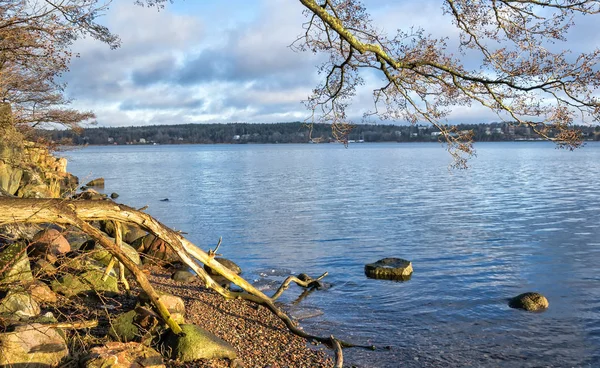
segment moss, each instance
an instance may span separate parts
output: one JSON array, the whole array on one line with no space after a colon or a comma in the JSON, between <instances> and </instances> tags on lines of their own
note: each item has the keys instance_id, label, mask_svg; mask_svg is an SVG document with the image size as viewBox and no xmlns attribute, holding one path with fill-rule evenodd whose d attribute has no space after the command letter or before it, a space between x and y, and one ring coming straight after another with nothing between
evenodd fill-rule
<instances>
[{"instance_id":1,"label":"moss","mask_svg":"<svg viewBox=\"0 0 600 368\"><path fill-rule=\"evenodd\" d=\"M121 313L118 317L111 321L111 326L109 332L109 336L114 339L123 342L137 341L139 338L139 329L134 322L137 316L136 310L133 310L122 314Z\"/></svg>"},{"instance_id":2,"label":"moss","mask_svg":"<svg viewBox=\"0 0 600 368\"><path fill-rule=\"evenodd\" d=\"M60 293L68 297L80 294L87 294L95 292L93 291L104 292L118 292L118 283L116 278L112 276L109 276L106 281L102 281L103 272L99 270L90 270L79 276L76 276L69 274L64 275L61 279L52 281L51 288L55 292Z\"/></svg>"}]
</instances>

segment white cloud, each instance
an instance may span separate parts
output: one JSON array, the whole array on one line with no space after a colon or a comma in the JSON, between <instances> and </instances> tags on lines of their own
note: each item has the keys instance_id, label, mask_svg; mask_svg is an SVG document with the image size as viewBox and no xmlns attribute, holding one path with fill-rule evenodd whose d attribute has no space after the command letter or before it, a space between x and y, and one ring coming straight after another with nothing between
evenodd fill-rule
<instances>
[{"instance_id":1,"label":"white cloud","mask_svg":"<svg viewBox=\"0 0 600 368\"><path fill-rule=\"evenodd\" d=\"M263 0L259 2L236 0L214 4L202 2L179 2L159 12L154 9L134 6L127 0L121 0L109 11L105 23L122 38L123 46L115 51L91 39L77 40L74 50L82 55L73 61L70 73L64 77L69 84L67 93L76 100L74 107L95 111L101 125L129 125L240 121L267 122L302 120L309 115L301 101L307 97L319 81L315 68L323 56L294 52L287 47L303 32L302 25L307 19L302 15L303 7L298 1L280 0ZM441 2L432 0L391 2L382 0L366 0L366 5L377 25L392 36L398 27L406 31L412 26L421 27L436 37L450 37L448 52L458 53L458 32L441 8ZM378 76L368 75L365 86L360 87L348 114L356 121L360 121L362 114L373 109L372 90L381 86ZM496 119L485 108L474 106L454 108L450 120L488 121ZM467 54L466 61L473 66L478 65L477 59ZM576 42L578 48L590 44L581 40L581 35ZM228 8L232 9L225 18L220 18ZM589 22L584 22L584 29L591 27ZM578 28L574 35L582 34Z\"/></svg>"}]
</instances>

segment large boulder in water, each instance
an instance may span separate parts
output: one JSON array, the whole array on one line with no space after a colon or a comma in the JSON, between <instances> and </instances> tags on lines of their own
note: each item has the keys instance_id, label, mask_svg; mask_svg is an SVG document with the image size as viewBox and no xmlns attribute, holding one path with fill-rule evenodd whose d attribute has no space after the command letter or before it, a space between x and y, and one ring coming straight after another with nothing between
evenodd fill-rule
<instances>
[{"instance_id":1,"label":"large boulder in water","mask_svg":"<svg viewBox=\"0 0 600 368\"><path fill-rule=\"evenodd\" d=\"M549 307L549 303L547 299L542 295L536 292L526 292L515 297L509 300L509 307L519 309L523 309L529 311L543 311Z\"/></svg>"},{"instance_id":2,"label":"large boulder in water","mask_svg":"<svg viewBox=\"0 0 600 368\"><path fill-rule=\"evenodd\" d=\"M221 359L226 358L232 360L236 358L237 354L233 346L210 332L194 325L186 324L181 325L184 335L180 336L173 333L170 329L164 338L162 346L163 350L170 353L171 358L184 362L188 362L200 359Z\"/></svg>"},{"instance_id":3,"label":"large boulder in water","mask_svg":"<svg viewBox=\"0 0 600 368\"><path fill-rule=\"evenodd\" d=\"M413 272L412 263L404 259L398 258L385 258L373 263L365 265L365 273L367 277L378 279L401 280L409 280Z\"/></svg>"},{"instance_id":4,"label":"large boulder in water","mask_svg":"<svg viewBox=\"0 0 600 368\"><path fill-rule=\"evenodd\" d=\"M102 187L102 189L105 185L105 179L101 177L102 178L97 178L90 181L86 184L84 185L87 187Z\"/></svg>"},{"instance_id":5,"label":"large boulder in water","mask_svg":"<svg viewBox=\"0 0 600 368\"><path fill-rule=\"evenodd\" d=\"M21 368L46 367L57 367L61 362L69 353L68 348L62 335L58 330L38 323L33 323L26 325L16 326L13 332L0 333L0 367L17 367Z\"/></svg>"}]
</instances>

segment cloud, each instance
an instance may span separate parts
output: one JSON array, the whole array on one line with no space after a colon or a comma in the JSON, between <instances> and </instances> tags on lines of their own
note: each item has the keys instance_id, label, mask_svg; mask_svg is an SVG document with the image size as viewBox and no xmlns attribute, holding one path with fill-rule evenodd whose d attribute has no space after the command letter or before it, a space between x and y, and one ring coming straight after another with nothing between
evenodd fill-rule
<instances>
[{"instance_id":1,"label":"cloud","mask_svg":"<svg viewBox=\"0 0 600 368\"><path fill-rule=\"evenodd\" d=\"M316 67L326 56L295 52L288 47L303 31L302 25L307 19L302 15L303 7L298 1L280 0L262 0L254 2L232 0L219 3L179 1L159 12L154 9L134 6L128 1L118 2L108 13L104 23L122 38L123 46L115 51L91 39L77 40L73 50L82 56L73 60L70 73L65 75L68 96L76 99L72 107L95 111L100 125L130 125L241 121L254 122L274 122L303 120L310 115L302 103L321 80ZM365 4L377 26L392 36L399 27L406 31L412 26L422 27L434 37L449 37L448 51L458 54L458 31L449 18L443 14L440 1L392 2L384 0L366 0ZM363 113L373 109L372 90L382 86L380 74L367 73L365 85L359 88L347 114L355 121L361 121ZM451 120L489 121L491 115L484 109L473 107L455 108ZM579 35L593 28L593 22L586 22L573 33ZM478 59L466 54L467 67L478 67ZM576 48L589 45L580 36Z\"/></svg>"}]
</instances>

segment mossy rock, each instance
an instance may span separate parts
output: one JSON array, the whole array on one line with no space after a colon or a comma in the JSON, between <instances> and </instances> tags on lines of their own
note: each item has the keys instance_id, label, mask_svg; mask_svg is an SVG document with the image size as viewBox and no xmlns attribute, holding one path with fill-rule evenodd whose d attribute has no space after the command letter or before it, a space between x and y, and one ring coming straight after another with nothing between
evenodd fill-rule
<instances>
[{"instance_id":1,"label":"mossy rock","mask_svg":"<svg viewBox=\"0 0 600 368\"><path fill-rule=\"evenodd\" d=\"M131 311L121 314L111 321L111 325L109 331L109 336L114 339L122 342L139 341L140 337L139 331L139 327L135 323L136 318L137 314L135 310L131 310Z\"/></svg>"},{"instance_id":2,"label":"mossy rock","mask_svg":"<svg viewBox=\"0 0 600 368\"><path fill-rule=\"evenodd\" d=\"M33 367L57 367L64 358L68 356L69 351L64 338L59 329L52 328L38 323L32 323L32 324L16 326L13 332L0 333L0 367L20 367L24 368Z\"/></svg>"},{"instance_id":3,"label":"mossy rock","mask_svg":"<svg viewBox=\"0 0 600 368\"><path fill-rule=\"evenodd\" d=\"M549 307L549 303L546 297L536 292L526 292L515 297L509 300L509 307L517 309L523 309L527 311L544 311Z\"/></svg>"},{"instance_id":4,"label":"mossy rock","mask_svg":"<svg viewBox=\"0 0 600 368\"><path fill-rule=\"evenodd\" d=\"M21 317L34 317L39 315L41 310L39 305L26 291L9 291L7 295L0 302L0 315L16 316Z\"/></svg>"},{"instance_id":5,"label":"mossy rock","mask_svg":"<svg viewBox=\"0 0 600 368\"><path fill-rule=\"evenodd\" d=\"M176 271L172 274L171 279L178 282L185 283L190 283L196 280L196 276L194 273L187 271L183 270L180 270Z\"/></svg>"},{"instance_id":6,"label":"mossy rock","mask_svg":"<svg viewBox=\"0 0 600 368\"><path fill-rule=\"evenodd\" d=\"M59 280L54 280L50 286L53 291L69 297L81 294L91 294L95 292L101 292L118 293L118 283L116 278L112 276L109 276L106 281L102 281L103 272L99 270L90 270L78 276L70 274L66 274Z\"/></svg>"},{"instance_id":7,"label":"mossy rock","mask_svg":"<svg viewBox=\"0 0 600 368\"><path fill-rule=\"evenodd\" d=\"M111 326L109 330L109 336L113 339L122 342L141 342L148 345L155 341L168 327L155 312L147 308L141 307L135 309L120 315L111 321ZM184 323L183 320L177 323Z\"/></svg>"},{"instance_id":8,"label":"mossy rock","mask_svg":"<svg viewBox=\"0 0 600 368\"><path fill-rule=\"evenodd\" d=\"M5 270L0 276L0 285L9 283L29 281L33 280L33 274L32 276L30 261L27 255L26 246L25 244L19 242L10 244L0 251L0 270Z\"/></svg>"},{"instance_id":9,"label":"mossy rock","mask_svg":"<svg viewBox=\"0 0 600 368\"><path fill-rule=\"evenodd\" d=\"M406 281L409 280L413 272L412 263L407 260L399 258L385 258L373 263L365 265L365 273L367 277L377 279L382 279Z\"/></svg>"},{"instance_id":10,"label":"mossy rock","mask_svg":"<svg viewBox=\"0 0 600 368\"><path fill-rule=\"evenodd\" d=\"M200 359L221 359L226 358L232 360L237 357L237 353L232 345L216 336L210 332L195 325L184 324L181 325L184 335L178 336L169 330L163 340L162 347L162 351L169 352L171 358L184 362L188 362Z\"/></svg>"},{"instance_id":11,"label":"mossy rock","mask_svg":"<svg viewBox=\"0 0 600 368\"><path fill-rule=\"evenodd\" d=\"M89 256L104 266L108 265L112 257L110 252L94 243L93 249L90 249ZM133 247L126 243L122 241L121 244L121 248L131 261L132 260L136 265L140 266L142 263L140 257L138 253ZM81 247L86 250L89 250L89 244L91 243L86 243ZM130 276L130 271L127 269L125 269L125 274ZM113 241L115 239L109 238Z\"/></svg>"}]
</instances>

